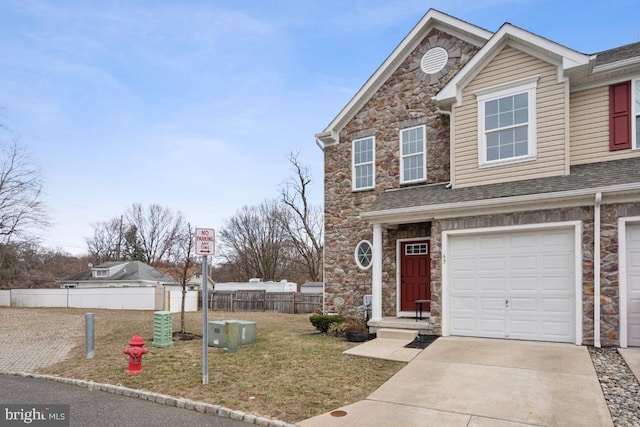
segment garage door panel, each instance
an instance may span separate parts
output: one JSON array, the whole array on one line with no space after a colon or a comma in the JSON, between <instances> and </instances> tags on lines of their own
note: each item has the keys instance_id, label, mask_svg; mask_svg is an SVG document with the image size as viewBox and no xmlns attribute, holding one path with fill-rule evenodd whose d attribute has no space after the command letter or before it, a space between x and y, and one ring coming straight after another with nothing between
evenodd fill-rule
<instances>
[{"instance_id":1,"label":"garage door panel","mask_svg":"<svg viewBox=\"0 0 640 427\"><path fill-rule=\"evenodd\" d=\"M459 257L461 258L456 258L451 261L453 268L461 273L467 272L474 273L477 269L476 264L478 260L473 257Z\"/></svg>"},{"instance_id":2,"label":"garage door panel","mask_svg":"<svg viewBox=\"0 0 640 427\"><path fill-rule=\"evenodd\" d=\"M479 242L479 248L484 251L491 253L495 251L500 251L504 246L504 237L500 236L486 236L484 237L480 237Z\"/></svg>"},{"instance_id":3,"label":"garage door panel","mask_svg":"<svg viewBox=\"0 0 640 427\"><path fill-rule=\"evenodd\" d=\"M573 254L566 254L556 253L554 254L546 254L541 256L542 264L542 268L545 273L556 271L566 271L567 265L570 265L573 261Z\"/></svg>"},{"instance_id":4,"label":"garage door panel","mask_svg":"<svg viewBox=\"0 0 640 427\"><path fill-rule=\"evenodd\" d=\"M458 278L455 284L456 290L457 288L459 292L470 291L475 291L476 285L476 279L472 277L466 277L464 278Z\"/></svg>"},{"instance_id":5,"label":"garage door panel","mask_svg":"<svg viewBox=\"0 0 640 427\"><path fill-rule=\"evenodd\" d=\"M534 339L538 335L539 331L536 319L519 318L518 320L514 320L510 322L510 338L530 339Z\"/></svg>"},{"instance_id":6,"label":"garage door panel","mask_svg":"<svg viewBox=\"0 0 640 427\"><path fill-rule=\"evenodd\" d=\"M505 302L504 297L500 296L496 297L479 297L478 299L479 303L478 308L480 313L484 314L494 312L503 313L505 310Z\"/></svg>"},{"instance_id":7,"label":"garage door panel","mask_svg":"<svg viewBox=\"0 0 640 427\"><path fill-rule=\"evenodd\" d=\"M477 280L479 286L479 291L488 291L486 292L497 291L503 292L506 288L506 281L504 277L483 277Z\"/></svg>"},{"instance_id":8,"label":"garage door panel","mask_svg":"<svg viewBox=\"0 0 640 427\"><path fill-rule=\"evenodd\" d=\"M477 265L477 271L480 273L488 273L497 271L502 272L505 268L505 261L502 257L494 256L480 256Z\"/></svg>"},{"instance_id":9,"label":"garage door panel","mask_svg":"<svg viewBox=\"0 0 640 427\"><path fill-rule=\"evenodd\" d=\"M540 289L544 291L550 293L559 293L572 296L575 292L574 288L573 279L572 275L564 274L566 275L549 276L545 276L538 282Z\"/></svg>"},{"instance_id":10,"label":"garage door panel","mask_svg":"<svg viewBox=\"0 0 640 427\"><path fill-rule=\"evenodd\" d=\"M470 296L468 297L456 297L452 299L452 305L453 309L460 313L469 312L474 313L477 311L476 302L476 296Z\"/></svg>"},{"instance_id":11,"label":"garage door panel","mask_svg":"<svg viewBox=\"0 0 640 427\"><path fill-rule=\"evenodd\" d=\"M541 237L542 245L550 250L558 249L562 251L567 247L573 245L573 236L564 232L567 230L556 230L554 231L549 231L541 233Z\"/></svg>"},{"instance_id":12,"label":"garage door panel","mask_svg":"<svg viewBox=\"0 0 640 427\"><path fill-rule=\"evenodd\" d=\"M472 336L478 328L476 323L478 322L474 316L470 317L460 316L454 320L452 327L461 332L459 333Z\"/></svg>"},{"instance_id":13,"label":"garage door panel","mask_svg":"<svg viewBox=\"0 0 640 427\"><path fill-rule=\"evenodd\" d=\"M522 233L518 235L513 235L508 238L509 246L510 250L516 253L520 253L524 252L526 253L530 252L530 248L537 246L537 238L536 234L530 233Z\"/></svg>"},{"instance_id":14,"label":"garage door panel","mask_svg":"<svg viewBox=\"0 0 640 427\"><path fill-rule=\"evenodd\" d=\"M629 280L628 281L628 291L632 294L636 293L636 292L640 293L640 272L636 273L631 272L628 275Z\"/></svg>"},{"instance_id":15,"label":"garage door panel","mask_svg":"<svg viewBox=\"0 0 640 427\"><path fill-rule=\"evenodd\" d=\"M457 335L569 342L575 341L575 279L574 228L553 230L532 230L520 232L449 236L448 277L451 312L449 316L452 334Z\"/></svg>"},{"instance_id":16,"label":"garage door panel","mask_svg":"<svg viewBox=\"0 0 640 427\"><path fill-rule=\"evenodd\" d=\"M510 260L510 267L512 271L525 272L530 272L534 273L538 271L538 258L536 257L521 255L513 255Z\"/></svg>"},{"instance_id":17,"label":"garage door panel","mask_svg":"<svg viewBox=\"0 0 640 427\"><path fill-rule=\"evenodd\" d=\"M523 298L517 298L511 297L509 300L509 314L536 313L539 305L537 300L535 297Z\"/></svg>"},{"instance_id":18,"label":"garage door panel","mask_svg":"<svg viewBox=\"0 0 640 427\"><path fill-rule=\"evenodd\" d=\"M510 289L515 292L535 292L537 288L539 281L537 277L533 277L527 276L529 277L512 277L510 283Z\"/></svg>"},{"instance_id":19,"label":"garage door panel","mask_svg":"<svg viewBox=\"0 0 640 427\"><path fill-rule=\"evenodd\" d=\"M496 334L491 337L501 337L506 333L505 328L505 323L503 318L488 317L484 317L479 319L479 330L484 334Z\"/></svg>"},{"instance_id":20,"label":"garage door panel","mask_svg":"<svg viewBox=\"0 0 640 427\"><path fill-rule=\"evenodd\" d=\"M556 341L561 341L566 340L566 337L572 336L574 327L572 322L565 321L561 320L554 321L550 320L541 321L542 328L544 335L552 337L556 337Z\"/></svg>"},{"instance_id":21,"label":"garage door panel","mask_svg":"<svg viewBox=\"0 0 640 427\"><path fill-rule=\"evenodd\" d=\"M573 313L573 310L570 310L569 307L573 306L574 302L573 298L550 298L546 297L541 299L540 312L550 314L554 313L559 314L564 314L568 315Z\"/></svg>"}]
</instances>

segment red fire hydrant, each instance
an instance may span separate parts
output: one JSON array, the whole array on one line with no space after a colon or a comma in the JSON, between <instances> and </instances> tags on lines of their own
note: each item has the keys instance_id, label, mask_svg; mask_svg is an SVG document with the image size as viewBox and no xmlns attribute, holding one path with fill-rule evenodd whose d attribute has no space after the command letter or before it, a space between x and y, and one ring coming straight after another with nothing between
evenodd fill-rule
<instances>
[{"instance_id":1,"label":"red fire hydrant","mask_svg":"<svg viewBox=\"0 0 640 427\"><path fill-rule=\"evenodd\" d=\"M148 351L144 346L145 342L143 338L139 335L134 335L129 342L129 347L123 351L123 353L129 355L129 364L128 369L124 372L127 374L137 374L142 373L142 366L141 361L144 354L148 353Z\"/></svg>"}]
</instances>

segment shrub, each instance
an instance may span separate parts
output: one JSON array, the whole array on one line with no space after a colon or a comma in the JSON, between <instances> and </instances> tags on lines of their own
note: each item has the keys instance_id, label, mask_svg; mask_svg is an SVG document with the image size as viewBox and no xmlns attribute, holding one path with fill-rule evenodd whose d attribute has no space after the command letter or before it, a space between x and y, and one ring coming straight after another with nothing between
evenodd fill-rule
<instances>
[{"instance_id":1,"label":"shrub","mask_svg":"<svg viewBox=\"0 0 640 427\"><path fill-rule=\"evenodd\" d=\"M361 332L368 332L369 330L365 320L361 318L349 316L344 319L343 326L344 331Z\"/></svg>"},{"instance_id":2,"label":"shrub","mask_svg":"<svg viewBox=\"0 0 640 427\"><path fill-rule=\"evenodd\" d=\"M326 333L328 331L332 324L337 324L342 323L344 319L341 315L325 315L315 314L310 317L310 322L316 329L322 333Z\"/></svg>"}]
</instances>

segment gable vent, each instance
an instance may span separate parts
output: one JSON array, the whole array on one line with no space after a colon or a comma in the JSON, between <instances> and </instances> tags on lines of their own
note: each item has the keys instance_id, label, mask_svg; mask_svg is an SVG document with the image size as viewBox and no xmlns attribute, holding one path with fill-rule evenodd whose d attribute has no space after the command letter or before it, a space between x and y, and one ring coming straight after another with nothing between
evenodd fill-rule
<instances>
[{"instance_id":1,"label":"gable vent","mask_svg":"<svg viewBox=\"0 0 640 427\"><path fill-rule=\"evenodd\" d=\"M444 48L440 47L436 47L427 51L424 55L421 61L421 68L424 73L429 74L434 74L442 70L446 64L448 60L448 53Z\"/></svg>"}]
</instances>

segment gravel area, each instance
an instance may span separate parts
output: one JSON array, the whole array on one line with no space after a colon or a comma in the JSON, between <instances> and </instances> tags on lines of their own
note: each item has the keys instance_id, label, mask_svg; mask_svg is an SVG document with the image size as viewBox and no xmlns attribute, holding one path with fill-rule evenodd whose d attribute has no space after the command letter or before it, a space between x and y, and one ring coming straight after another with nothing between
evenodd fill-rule
<instances>
[{"instance_id":1,"label":"gravel area","mask_svg":"<svg viewBox=\"0 0 640 427\"><path fill-rule=\"evenodd\" d=\"M640 427L640 385L630 369L615 347L609 347L599 348L589 347L589 351L609 409L615 426L626 427L631 426L636 427Z\"/></svg>"}]
</instances>

